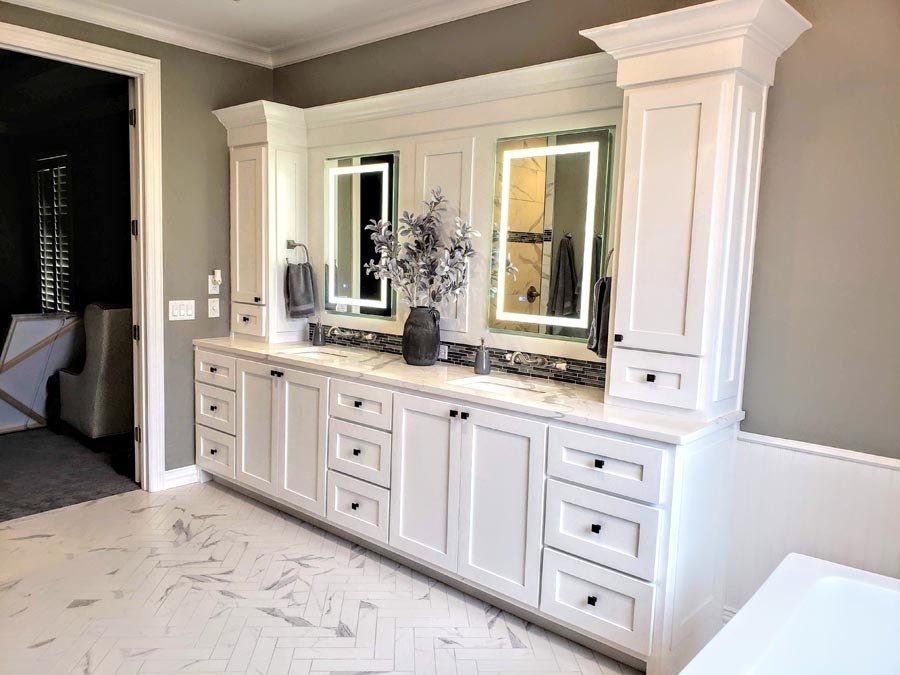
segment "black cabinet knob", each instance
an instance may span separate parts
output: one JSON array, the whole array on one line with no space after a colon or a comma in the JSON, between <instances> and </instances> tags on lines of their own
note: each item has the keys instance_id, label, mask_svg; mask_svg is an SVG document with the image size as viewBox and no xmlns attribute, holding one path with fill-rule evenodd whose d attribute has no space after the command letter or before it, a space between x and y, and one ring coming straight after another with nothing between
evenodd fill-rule
<instances>
[{"instance_id":1,"label":"black cabinet knob","mask_svg":"<svg viewBox=\"0 0 900 675\"><path fill-rule=\"evenodd\" d=\"M275 377L276 375L276 371L274 370L270 370L270 376Z\"/></svg>"},{"instance_id":2,"label":"black cabinet knob","mask_svg":"<svg viewBox=\"0 0 900 675\"><path fill-rule=\"evenodd\" d=\"M591 528L592 533L596 534L600 533L601 529L601 525L599 524L593 524L592 523Z\"/></svg>"},{"instance_id":3,"label":"black cabinet knob","mask_svg":"<svg viewBox=\"0 0 900 675\"><path fill-rule=\"evenodd\" d=\"M254 297L254 302L258 303L259 302L261 301L261 298L259 297Z\"/></svg>"},{"instance_id":4,"label":"black cabinet knob","mask_svg":"<svg viewBox=\"0 0 900 675\"><path fill-rule=\"evenodd\" d=\"M361 408L362 406L362 401L357 401L359 400L353 402L355 403L353 404L355 408Z\"/></svg>"},{"instance_id":5,"label":"black cabinet knob","mask_svg":"<svg viewBox=\"0 0 900 675\"><path fill-rule=\"evenodd\" d=\"M209 372L213 374L217 372L217 367L212 366L210 367L209 368Z\"/></svg>"},{"instance_id":6,"label":"black cabinet knob","mask_svg":"<svg viewBox=\"0 0 900 675\"><path fill-rule=\"evenodd\" d=\"M210 405L209 408L210 411L213 412L217 411L218 407L217 405Z\"/></svg>"},{"instance_id":7,"label":"black cabinet knob","mask_svg":"<svg viewBox=\"0 0 900 675\"><path fill-rule=\"evenodd\" d=\"M356 510L359 508L360 504L357 502L352 502L351 505L351 509Z\"/></svg>"},{"instance_id":8,"label":"black cabinet knob","mask_svg":"<svg viewBox=\"0 0 900 675\"><path fill-rule=\"evenodd\" d=\"M275 371L275 376L279 378L283 377L284 373L281 371Z\"/></svg>"},{"instance_id":9,"label":"black cabinet knob","mask_svg":"<svg viewBox=\"0 0 900 675\"><path fill-rule=\"evenodd\" d=\"M469 413L467 412L462 412L461 414L461 418L464 420L468 419L469 417Z\"/></svg>"},{"instance_id":10,"label":"black cabinet knob","mask_svg":"<svg viewBox=\"0 0 900 675\"><path fill-rule=\"evenodd\" d=\"M646 381L649 383L654 383L656 380L656 375L652 373L648 373L646 376Z\"/></svg>"},{"instance_id":11,"label":"black cabinet knob","mask_svg":"<svg viewBox=\"0 0 900 675\"><path fill-rule=\"evenodd\" d=\"M245 323L247 323L250 321L250 317L248 316L241 316L241 321Z\"/></svg>"},{"instance_id":12,"label":"black cabinet knob","mask_svg":"<svg viewBox=\"0 0 900 675\"><path fill-rule=\"evenodd\" d=\"M455 418L458 416L459 412L456 410L450 410L450 416L451 418Z\"/></svg>"},{"instance_id":13,"label":"black cabinet knob","mask_svg":"<svg viewBox=\"0 0 900 675\"><path fill-rule=\"evenodd\" d=\"M598 469L603 469L605 465L605 460L601 459L595 459L594 462L594 467Z\"/></svg>"},{"instance_id":14,"label":"black cabinet knob","mask_svg":"<svg viewBox=\"0 0 900 675\"><path fill-rule=\"evenodd\" d=\"M209 452L210 452L210 455L214 455L217 454L218 450L219 449L213 448L211 448Z\"/></svg>"},{"instance_id":15,"label":"black cabinet knob","mask_svg":"<svg viewBox=\"0 0 900 675\"><path fill-rule=\"evenodd\" d=\"M614 337L614 342L621 342L624 340L624 336L620 334L615 334Z\"/></svg>"},{"instance_id":16,"label":"black cabinet knob","mask_svg":"<svg viewBox=\"0 0 900 675\"><path fill-rule=\"evenodd\" d=\"M358 456L361 454L362 450L358 448L354 448L352 451L352 452L354 456Z\"/></svg>"},{"instance_id":17,"label":"black cabinet knob","mask_svg":"<svg viewBox=\"0 0 900 675\"><path fill-rule=\"evenodd\" d=\"M596 606L597 601L597 597L595 596L588 596L587 599L587 604L591 606Z\"/></svg>"}]
</instances>

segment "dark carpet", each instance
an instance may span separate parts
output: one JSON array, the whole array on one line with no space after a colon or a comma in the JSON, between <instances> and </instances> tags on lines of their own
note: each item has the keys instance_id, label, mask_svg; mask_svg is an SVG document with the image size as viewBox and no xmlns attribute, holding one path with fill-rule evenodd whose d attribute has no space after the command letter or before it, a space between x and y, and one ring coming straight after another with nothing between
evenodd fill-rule
<instances>
[{"instance_id":1,"label":"dark carpet","mask_svg":"<svg viewBox=\"0 0 900 675\"><path fill-rule=\"evenodd\" d=\"M120 439L118 449L115 441L100 446L104 450L96 452L72 436L58 434L48 429L37 429L9 434L0 435L0 522L28 515L138 489L138 485L129 478L116 472L112 466L113 457L121 457L123 453L130 452L130 438Z\"/></svg>"}]
</instances>

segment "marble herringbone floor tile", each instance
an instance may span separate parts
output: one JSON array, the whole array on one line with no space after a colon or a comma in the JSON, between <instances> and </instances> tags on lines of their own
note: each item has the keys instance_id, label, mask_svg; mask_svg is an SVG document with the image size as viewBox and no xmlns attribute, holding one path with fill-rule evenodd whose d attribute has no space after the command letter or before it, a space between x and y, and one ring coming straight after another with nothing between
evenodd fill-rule
<instances>
[{"instance_id":1,"label":"marble herringbone floor tile","mask_svg":"<svg viewBox=\"0 0 900 675\"><path fill-rule=\"evenodd\" d=\"M373 553L210 482L155 494L137 491L0 524L0 673L229 673L312 674L331 672L485 673L514 671L630 675L635 671Z\"/></svg>"}]
</instances>

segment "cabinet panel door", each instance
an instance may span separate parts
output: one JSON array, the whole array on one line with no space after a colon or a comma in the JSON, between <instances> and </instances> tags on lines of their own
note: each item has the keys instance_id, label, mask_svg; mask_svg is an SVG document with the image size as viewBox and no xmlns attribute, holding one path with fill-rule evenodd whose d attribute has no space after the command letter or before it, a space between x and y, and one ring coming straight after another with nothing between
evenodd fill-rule
<instances>
[{"instance_id":1,"label":"cabinet panel door","mask_svg":"<svg viewBox=\"0 0 900 675\"><path fill-rule=\"evenodd\" d=\"M278 368L283 375L277 379L277 410L275 418L278 430L276 434L277 460L277 496L297 506L313 512L323 517L325 513L326 444L327 424L327 377Z\"/></svg>"},{"instance_id":2,"label":"cabinet panel door","mask_svg":"<svg viewBox=\"0 0 900 675\"><path fill-rule=\"evenodd\" d=\"M537 608L539 599L543 514L544 471L547 425L513 416L466 408L470 418L462 422L459 575Z\"/></svg>"},{"instance_id":3,"label":"cabinet panel door","mask_svg":"<svg viewBox=\"0 0 900 675\"><path fill-rule=\"evenodd\" d=\"M451 403L407 395L395 394L394 404L390 523L389 544L397 549L454 572L457 564L459 488L459 418L450 418Z\"/></svg>"},{"instance_id":4,"label":"cabinet panel door","mask_svg":"<svg viewBox=\"0 0 900 675\"><path fill-rule=\"evenodd\" d=\"M628 93L625 139L629 149L624 165L615 318L615 332L624 336L621 346L691 355L704 354L704 311L709 261L710 233L714 219L715 189L716 138L722 123L722 85L712 81L692 81Z\"/></svg>"},{"instance_id":5,"label":"cabinet panel door","mask_svg":"<svg viewBox=\"0 0 900 675\"><path fill-rule=\"evenodd\" d=\"M266 249L265 198L266 174L266 150L264 145L233 148L231 152L231 301L238 302L260 304L265 302L266 280L265 253Z\"/></svg>"},{"instance_id":6,"label":"cabinet panel door","mask_svg":"<svg viewBox=\"0 0 900 675\"><path fill-rule=\"evenodd\" d=\"M237 377L236 452L237 456L235 478L240 482L270 494L274 493L275 466L273 413L274 407L275 385L270 366L243 360L237 360Z\"/></svg>"}]
</instances>

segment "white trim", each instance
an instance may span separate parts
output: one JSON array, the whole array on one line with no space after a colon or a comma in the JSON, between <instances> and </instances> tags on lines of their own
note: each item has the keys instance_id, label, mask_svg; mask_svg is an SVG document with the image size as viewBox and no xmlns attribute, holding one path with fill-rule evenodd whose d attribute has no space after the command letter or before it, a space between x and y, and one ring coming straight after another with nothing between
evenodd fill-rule
<instances>
[{"instance_id":1,"label":"white trim","mask_svg":"<svg viewBox=\"0 0 900 675\"><path fill-rule=\"evenodd\" d=\"M195 483L201 481L199 468L195 465L191 465L183 467L165 471L162 490L165 490Z\"/></svg>"},{"instance_id":2,"label":"white trim","mask_svg":"<svg viewBox=\"0 0 900 675\"><path fill-rule=\"evenodd\" d=\"M900 471L900 459L890 458L863 452L786 439L753 433L741 431L737 433L737 439L741 441L808 454L828 457L839 460L883 468L891 470Z\"/></svg>"},{"instance_id":3,"label":"white trim","mask_svg":"<svg viewBox=\"0 0 900 675\"><path fill-rule=\"evenodd\" d=\"M738 610L735 608L727 606L723 606L723 610L722 623L725 624L727 623L734 617Z\"/></svg>"},{"instance_id":4,"label":"white trim","mask_svg":"<svg viewBox=\"0 0 900 675\"><path fill-rule=\"evenodd\" d=\"M141 327L141 346L143 350L143 376L140 389L134 393L140 402L143 436L141 447L143 455L142 487L150 491L163 489L165 467L164 324L162 184L161 83L159 60L20 26L0 22L0 47L60 61L127 75L134 78L140 106L138 110L141 147L141 210L140 227L143 297L140 315L133 320Z\"/></svg>"},{"instance_id":5,"label":"white trim","mask_svg":"<svg viewBox=\"0 0 900 675\"><path fill-rule=\"evenodd\" d=\"M478 76L304 109L307 129L321 129L404 115L457 108L469 105L616 82L617 68L615 60L607 54L598 53Z\"/></svg>"},{"instance_id":6,"label":"white trim","mask_svg":"<svg viewBox=\"0 0 900 675\"><path fill-rule=\"evenodd\" d=\"M463 0L403 10L379 20L355 26L344 26L337 30L320 34L313 39L272 46L261 45L179 24L93 0L8 0L13 4L75 19L194 50L265 67L270 69L303 61L446 23L520 3L527 0Z\"/></svg>"}]
</instances>

